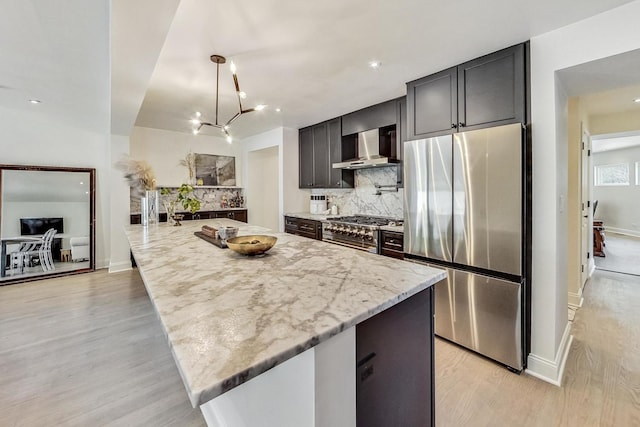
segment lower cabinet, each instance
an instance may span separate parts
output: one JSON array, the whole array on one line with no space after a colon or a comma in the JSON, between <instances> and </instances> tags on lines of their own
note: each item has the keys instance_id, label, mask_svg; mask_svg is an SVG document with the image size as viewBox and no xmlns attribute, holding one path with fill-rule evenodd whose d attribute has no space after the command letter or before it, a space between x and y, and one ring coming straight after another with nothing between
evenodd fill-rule
<instances>
[{"instance_id":1,"label":"lower cabinet","mask_svg":"<svg viewBox=\"0 0 640 427\"><path fill-rule=\"evenodd\" d=\"M295 217L285 216L285 232L322 241L322 225L321 221L299 218Z\"/></svg>"},{"instance_id":2,"label":"lower cabinet","mask_svg":"<svg viewBox=\"0 0 640 427\"><path fill-rule=\"evenodd\" d=\"M242 222L248 222L248 211L245 209L236 209L234 210L201 211L200 211L193 214L189 212L181 213L183 215L183 220L198 220L222 218L227 218ZM132 214L130 217L130 224L141 224L141 218L140 214ZM167 214L163 212L159 216L160 222L167 222Z\"/></svg>"},{"instance_id":3,"label":"lower cabinet","mask_svg":"<svg viewBox=\"0 0 640 427\"><path fill-rule=\"evenodd\" d=\"M415 295L361 323L356 326L356 419L358 427L419 426L434 426L434 341L433 292L432 288L428 288Z\"/></svg>"},{"instance_id":4,"label":"lower cabinet","mask_svg":"<svg viewBox=\"0 0 640 427\"><path fill-rule=\"evenodd\" d=\"M381 254L387 256L399 259L404 259L403 238L403 233L381 230Z\"/></svg>"}]
</instances>

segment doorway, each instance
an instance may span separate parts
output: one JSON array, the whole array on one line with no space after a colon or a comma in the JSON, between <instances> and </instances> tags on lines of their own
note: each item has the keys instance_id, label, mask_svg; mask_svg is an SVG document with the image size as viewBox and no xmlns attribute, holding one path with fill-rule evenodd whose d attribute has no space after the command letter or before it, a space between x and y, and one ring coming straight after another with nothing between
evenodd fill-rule
<instances>
[{"instance_id":1,"label":"doorway","mask_svg":"<svg viewBox=\"0 0 640 427\"><path fill-rule=\"evenodd\" d=\"M268 228L274 231L279 230L279 170L278 166L279 158L279 146L275 146L267 148L248 152L248 164L247 203L249 221L252 225L256 225Z\"/></svg>"},{"instance_id":2,"label":"doorway","mask_svg":"<svg viewBox=\"0 0 640 427\"><path fill-rule=\"evenodd\" d=\"M593 189L593 198L598 201L594 219L594 258L596 269L640 276L640 219L637 214L640 210L640 130L633 132L594 136L593 143L592 168L594 172Z\"/></svg>"}]
</instances>

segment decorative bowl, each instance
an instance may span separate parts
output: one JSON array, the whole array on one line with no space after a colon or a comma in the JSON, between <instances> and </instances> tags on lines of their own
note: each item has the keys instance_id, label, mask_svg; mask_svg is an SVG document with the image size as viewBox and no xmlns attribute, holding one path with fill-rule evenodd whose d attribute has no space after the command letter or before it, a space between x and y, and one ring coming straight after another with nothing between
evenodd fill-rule
<instances>
[{"instance_id":1,"label":"decorative bowl","mask_svg":"<svg viewBox=\"0 0 640 427\"><path fill-rule=\"evenodd\" d=\"M245 255L256 255L265 253L275 245L277 238L273 236L265 235L249 235L245 236L240 236L225 240L228 247L235 252Z\"/></svg>"}]
</instances>

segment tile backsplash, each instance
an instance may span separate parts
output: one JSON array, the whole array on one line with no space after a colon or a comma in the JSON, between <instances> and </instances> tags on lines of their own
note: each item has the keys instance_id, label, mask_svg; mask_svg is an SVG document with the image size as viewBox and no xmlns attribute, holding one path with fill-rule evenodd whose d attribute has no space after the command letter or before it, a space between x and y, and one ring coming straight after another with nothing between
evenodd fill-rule
<instances>
[{"instance_id":1,"label":"tile backsplash","mask_svg":"<svg viewBox=\"0 0 640 427\"><path fill-rule=\"evenodd\" d=\"M390 217L399 219L403 218L403 187L395 191L394 187L397 181L397 175L396 166L355 170L355 189L313 189L311 194L323 194L328 196L328 206L335 204L338 208L339 214L344 215L360 214ZM380 189L379 194L375 184L382 186L391 186Z\"/></svg>"},{"instance_id":2,"label":"tile backsplash","mask_svg":"<svg viewBox=\"0 0 640 427\"><path fill-rule=\"evenodd\" d=\"M239 206L232 207L245 207L245 197L243 188L210 188L196 187L194 190L194 195L201 203L200 211L207 211L224 209L224 200L227 204L226 208L229 208L229 201L241 199L243 203ZM130 214L141 214L140 201L140 197L130 196ZM163 201L166 200L176 199L177 188L170 188L173 192L168 195L160 195L160 200L159 204L160 212L165 212ZM178 206L177 211L183 211L182 206Z\"/></svg>"}]
</instances>

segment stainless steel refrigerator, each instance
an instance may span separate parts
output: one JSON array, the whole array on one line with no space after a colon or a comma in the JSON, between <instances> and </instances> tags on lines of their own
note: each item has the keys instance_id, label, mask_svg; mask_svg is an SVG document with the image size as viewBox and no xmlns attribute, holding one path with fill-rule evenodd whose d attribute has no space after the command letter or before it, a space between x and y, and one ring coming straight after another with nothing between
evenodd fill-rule
<instances>
[{"instance_id":1,"label":"stainless steel refrigerator","mask_svg":"<svg viewBox=\"0 0 640 427\"><path fill-rule=\"evenodd\" d=\"M413 141L404 142L405 224L404 250L406 258L448 268L448 279L435 286L435 324L436 334L495 360L516 371L521 371L524 365L526 325L523 251L525 206L523 196L525 187L523 129L521 123Z\"/></svg>"}]
</instances>

